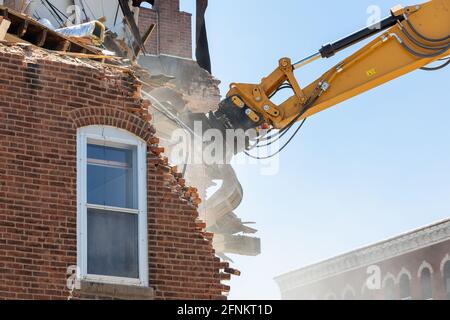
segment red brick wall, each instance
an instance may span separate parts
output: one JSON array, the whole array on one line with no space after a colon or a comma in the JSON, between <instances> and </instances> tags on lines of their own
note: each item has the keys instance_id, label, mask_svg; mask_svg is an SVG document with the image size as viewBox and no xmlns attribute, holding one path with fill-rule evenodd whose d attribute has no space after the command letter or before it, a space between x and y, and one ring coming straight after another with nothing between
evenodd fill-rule
<instances>
[{"instance_id":1,"label":"red brick wall","mask_svg":"<svg viewBox=\"0 0 450 320\"><path fill-rule=\"evenodd\" d=\"M152 9L141 8L139 16L139 27L142 35L152 23L156 24L157 28L149 40L146 46L147 52L154 55L163 54L176 56L192 59L192 33L191 14L179 11L180 9L179 0L155 0L155 4Z\"/></svg>"},{"instance_id":2,"label":"red brick wall","mask_svg":"<svg viewBox=\"0 0 450 320\"><path fill-rule=\"evenodd\" d=\"M160 157L153 127L138 114L132 112L140 109L143 102L134 98L138 85L133 76L123 71L105 68L92 62L80 64L71 59L58 58L39 51L6 46L0 43L0 299L65 299L69 295L66 286L66 268L76 264L76 163L76 128L93 124L110 125L127 130L148 142L148 204L149 270L150 286L154 288L157 299L207 299L222 298L222 291L228 291L228 287L221 284L220 270L227 265L217 259L211 244L196 220L198 216L192 189L185 188L183 179L168 166L166 160Z\"/></svg>"}]
</instances>

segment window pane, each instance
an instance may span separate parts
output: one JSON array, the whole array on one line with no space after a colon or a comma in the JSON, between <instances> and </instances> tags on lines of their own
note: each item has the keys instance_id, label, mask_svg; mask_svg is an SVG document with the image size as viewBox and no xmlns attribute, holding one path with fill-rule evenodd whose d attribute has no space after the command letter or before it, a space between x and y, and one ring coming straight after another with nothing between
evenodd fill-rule
<instances>
[{"instance_id":1,"label":"window pane","mask_svg":"<svg viewBox=\"0 0 450 320\"><path fill-rule=\"evenodd\" d=\"M104 160L117 163L120 165L126 165L131 166L131 150L127 149L117 148L105 146L88 144L88 151L87 155L89 159Z\"/></svg>"},{"instance_id":2,"label":"window pane","mask_svg":"<svg viewBox=\"0 0 450 320\"><path fill-rule=\"evenodd\" d=\"M421 274L421 281L422 293L423 300L432 299L433 296L432 281L431 273L429 269L424 269Z\"/></svg>"},{"instance_id":3,"label":"window pane","mask_svg":"<svg viewBox=\"0 0 450 320\"><path fill-rule=\"evenodd\" d=\"M395 290L395 284L393 280L392 279L388 279L385 286L385 290L386 300L394 300L396 299Z\"/></svg>"},{"instance_id":4,"label":"window pane","mask_svg":"<svg viewBox=\"0 0 450 320\"><path fill-rule=\"evenodd\" d=\"M449 300L450 300L450 262L446 262L446 263L444 266L444 284L446 291L446 299Z\"/></svg>"},{"instance_id":5,"label":"window pane","mask_svg":"<svg viewBox=\"0 0 450 320\"><path fill-rule=\"evenodd\" d=\"M355 297L352 292L348 291L347 291L344 296L344 300L355 300Z\"/></svg>"},{"instance_id":6,"label":"window pane","mask_svg":"<svg viewBox=\"0 0 450 320\"><path fill-rule=\"evenodd\" d=\"M133 150L121 149L110 147L94 145L88 145L87 187L87 199L89 204L103 205L107 206L137 209L136 205L134 188L133 159Z\"/></svg>"},{"instance_id":7,"label":"window pane","mask_svg":"<svg viewBox=\"0 0 450 320\"><path fill-rule=\"evenodd\" d=\"M402 276L400 279L400 284L399 282L400 288L400 298L402 299L406 299L411 297L410 282L409 277L406 275L402 275Z\"/></svg>"},{"instance_id":8,"label":"window pane","mask_svg":"<svg viewBox=\"0 0 450 320\"><path fill-rule=\"evenodd\" d=\"M97 275L131 278L139 278L138 257L138 216L133 214L128 214L106 211L102 210L88 209L88 225L87 240L88 256L87 260L88 270L88 274Z\"/></svg>"}]
</instances>

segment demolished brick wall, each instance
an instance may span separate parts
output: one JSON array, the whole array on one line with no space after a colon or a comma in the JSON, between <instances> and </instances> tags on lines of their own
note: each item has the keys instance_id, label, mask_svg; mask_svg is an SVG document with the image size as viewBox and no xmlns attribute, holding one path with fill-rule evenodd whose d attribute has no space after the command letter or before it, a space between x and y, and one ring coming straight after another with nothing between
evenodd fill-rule
<instances>
[{"instance_id":1,"label":"demolished brick wall","mask_svg":"<svg viewBox=\"0 0 450 320\"><path fill-rule=\"evenodd\" d=\"M192 16L190 13L180 12L180 0L155 0L152 9L140 7L139 20L139 29L143 35L151 24L156 24L156 29L153 36L149 40L146 46L147 53L153 55L158 55L163 54L192 59L192 26L191 22Z\"/></svg>"},{"instance_id":2,"label":"demolished brick wall","mask_svg":"<svg viewBox=\"0 0 450 320\"><path fill-rule=\"evenodd\" d=\"M0 299L65 299L69 295L66 285L66 271L69 266L77 264L76 128L92 125L114 126L128 131L148 142L148 246L150 287L154 290L154 299L224 299L223 293L230 289L220 281L229 279L227 265L215 257L210 234L203 232L204 225L198 222L196 190L185 186L184 180L161 156L162 151L145 111L146 102L136 97L140 85L128 70L104 66L97 63L52 55L30 46L5 44L0 44ZM76 292L76 298L119 298L110 294Z\"/></svg>"}]
</instances>

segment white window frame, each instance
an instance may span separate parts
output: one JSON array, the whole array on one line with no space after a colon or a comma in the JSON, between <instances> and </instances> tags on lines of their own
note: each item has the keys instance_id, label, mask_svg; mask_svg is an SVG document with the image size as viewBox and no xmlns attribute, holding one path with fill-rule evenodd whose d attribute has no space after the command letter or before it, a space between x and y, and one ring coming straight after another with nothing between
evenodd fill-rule
<instances>
[{"instance_id":1,"label":"white window frame","mask_svg":"<svg viewBox=\"0 0 450 320\"><path fill-rule=\"evenodd\" d=\"M142 139L124 130L108 126L89 126L77 129L77 251L78 279L87 281L114 284L131 285L148 287L148 270L147 215L147 164L146 155L147 145ZM111 276L91 275L87 273L87 211L88 207L90 208L134 214L138 214L138 231L139 279L115 277ZM136 148L137 184L137 209L127 209L87 204L87 147L88 143L101 144L120 147L129 146Z\"/></svg>"}]
</instances>

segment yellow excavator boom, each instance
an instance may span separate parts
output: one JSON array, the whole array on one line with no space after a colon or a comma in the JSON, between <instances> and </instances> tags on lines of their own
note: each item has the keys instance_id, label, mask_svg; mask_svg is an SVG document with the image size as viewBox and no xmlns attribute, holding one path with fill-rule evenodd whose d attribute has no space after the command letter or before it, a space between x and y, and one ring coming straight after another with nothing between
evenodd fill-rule
<instances>
[{"instance_id":1,"label":"yellow excavator boom","mask_svg":"<svg viewBox=\"0 0 450 320\"><path fill-rule=\"evenodd\" d=\"M221 103L219 110L214 114L215 119L221 119L226 128L234 129L238 128L245 129L261 127L285 130L295 123L387 82L413 71L422 68L430 70L435 69L424 67L434 62L442 60L442 67L450 64L448 57L450 53L450 0L432 0L425 3L407 7L397 6L392 9L389 17L376 24L363 29L334 43L323 46L317 53L296 63L287 58L282 58L275 70L258 84L232 83L226 99ZM331 57L336 53L376 34L379 35L362 48L339 63L305 88L300 87L294 75L295 70L315 60ZM270 98L280 90L286 88L292 89L293 95L280 104L275 104Z\"/></svg>"}]
</instances>

